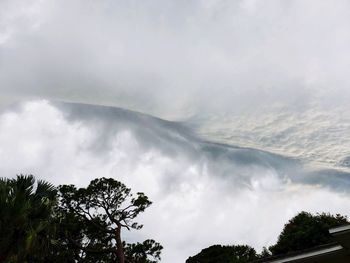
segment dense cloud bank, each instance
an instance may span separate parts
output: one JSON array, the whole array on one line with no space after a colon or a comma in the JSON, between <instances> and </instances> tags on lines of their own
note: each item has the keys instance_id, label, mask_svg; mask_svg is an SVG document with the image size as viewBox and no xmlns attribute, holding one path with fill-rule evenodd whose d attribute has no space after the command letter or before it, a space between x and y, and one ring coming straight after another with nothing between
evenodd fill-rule
<instances>
[{"instance_id":1,"label":"dense cloud bank","mask_svg":"<svg viewBox=\"0 0 350 263\"><path fill-rule=\"evenodd\" d=\"M321 169L337 169L345 172L349 172L350 141L347 136L350 132L350 112L343 107L333 107L326 109L322 109L319 105L306 110L305 109L298 112L285 109L277 108L271 109L267 112L259 111L253 113L247 112L238 115L230 114L222 115L218 114L209 118L193 118L187 121L188 125L194 128L199 135L203 138L227 144L232 144L261 149L289 156L293 158L297 158L310 167Z\"/></svg>"},{"instance_id":2,"label":"dense cloud bank","mask_svg":"<svg viewBox=\"0 0 350 263\"><path fill-rule=\"evenodd\" d=\"M350 29L349 2L345 0L333 1L303 0L285 1L241 0L166 1L162 0L139 1L39 0L22 1L18 0L2 0L0 6L0 108L19 98L48 98L115 106L135 110L171 120L187 120L204 139L234 145L257 148L303 160L313 168L338 169L349 172L350 141L346 139L350 130L349 86L348 69L350 62Z\"/></svg>"},{"instance_id":3,"label":"dense cloud bank","mask_svg":"<svg viewBox=\"0 0 350 263\"><path fill-rule=\"evenodd\" d=\"M121 1L51 0L47 1L35 0L27 1L5 0L0 2L0 83L2 94L22 96L37 96L120 106L154 114L159 116L184 117L204 113L215 114L224 112L233 113L260 110L274 106L282 106L297 112L319 103L323 108L338 106L348 108L349 91L348 67L350 60L349 2L345 0L333 1L279 1L243 0L165 1L161 0L141 1Z\"/></svg>"},{"instance_id":4,"label":"dense cloud bank","mask_svg":"<svg viewBox=\"0 0 350 263\"><path fill-rule=\"evenodd\" d=\"M182 123L170 122L139 113L117 108L37 100L17 104L10 107L0 115L0 157L3 161L0 170L1 175L13 176L17 173L31 173L55 183L73 183L84 186L92 178L104 176L113 177L122 181L136 191L144 191L154 202L151 209L141 218L146 228L138 234L126 234L127 238L152 237L162 242L165 247L164 262L179 262L206 246L215 243L231 244L236 243L247 243L258 248L272 243L286 220L302 209L313 211L328 211L349 214L350 210L346 208L349 201L349 174L332 170L307 171L299 160L249 148L236 147L203 141L189 128Z\"/></svg>"}]
</instances>

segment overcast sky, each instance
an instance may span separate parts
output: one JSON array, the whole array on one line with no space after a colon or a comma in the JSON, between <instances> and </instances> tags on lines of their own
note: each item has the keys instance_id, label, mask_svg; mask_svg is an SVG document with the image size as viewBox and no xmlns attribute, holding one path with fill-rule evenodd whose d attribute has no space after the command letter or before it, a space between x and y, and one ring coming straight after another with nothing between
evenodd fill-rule
<instances>
[{"instance_id":1,"label":"overcast sky","mask_svg":"<svg viewBox=\"0 0 350 263\"><path fill-rule=\"evenodd\" d=\"M200 112L246 111L266 106L277 105L300 109L308 106L315 101L325 106L348 102L349 97L347 72L350 59L349 2L345 0L327 1L275 1L241 0L165 1L161 0L139 1L76 1L34 0L30 1L2 0L0 4L0 83L4 95L33 96L42 96L122 106L172 118L191 115Z\"/></svg>"},{"instance_id":2,"label":"overcast sky","mask_svg":"<svg viewBox=\"0 0 350 263\"><path fill-rule=\"evenodd\" d=\"M127 235L130 239L151 237L157 239L165 246L164 262L183 262L187 257L212 244L247 243L259 249L274 242L284 223L299 211L327 211L350 215L349 201L350 143L349 71L350 61L350 2L339 0L282 1L244 0L169 1L159 0L142 1L36 0L0 0L0 156L3 161L0 170L3 176L12 176L18 173L31 173L56 183L74 183L83 185L96 176L111 176L121 180L137 191L144 191L155 202L143 218L146 228L138 235ZM118 109L62 103L56 100L112 106L150 114L161 119Z\"/></svg>"}]
</instances>

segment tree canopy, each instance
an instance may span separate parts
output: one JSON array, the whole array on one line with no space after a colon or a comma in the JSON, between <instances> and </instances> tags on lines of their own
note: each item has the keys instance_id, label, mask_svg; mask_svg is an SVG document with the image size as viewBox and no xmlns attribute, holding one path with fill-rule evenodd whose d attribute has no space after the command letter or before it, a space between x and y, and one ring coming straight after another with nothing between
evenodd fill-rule
<instances>
[{"instance_id":1,"label":"tree canopy","mask_svg":"<svg viewBox=\"0 0 350 263\"><path fill-rule=\"evenodd\" d=\"M198 254L194 256L190 257L186 260L186 263L226 263L245 263L257 259L257 254L254 248L246 245L238 245L228 246L214 245L204 249Z\"/></svg>"},{"instance_id":2,"label":"tree canopy","mask_svg":"<svg viewBox=\"0 0 350 263\"><path fill-rule=\"evenodd\" d=\"M340 226L349 223L346 216L343 216L339 214L333 215L326 213L320 213L315 215L305 212L301 212L287 222L279 236L276 244L269 247L269 249L264 247L261 253L258 255L254 249L246 245L238 245L228 246L214 245L204 249L198 254L187 259L186 263L226 263L247 262L268 257L272 255L278 255L297 251L310 248L331 242L332 237L329 232L329 228Z\"/></svg>"},{"instance_id":3,"label":"tree canopy","mask_svg":"<svg viewBox=\"0 0 350 263\"><path fill-rule=\"evenodd\" d=\"M156 260L160 259L160 253L162 246L153 240L147 240L143 243L131 244L124 244L121 237L122 230L141 229L142 225L138 224L134 219L151 204L147 196L140 192L135 195L131 194L131 189L127 188L124 184L111 178L101 178L93 180L86 188L77 188L73 185L63 185L59 186L59 208L60 212L63 217L61 221L68 231L64 233L65 243L70 244L75 247L77 255L82 255L80 260L83 259L87 262L99 262L98 259L102 257L111 261L118 261L119 263L130 262L140 262L141 257L144 261L141 262L157 262L150 259ZM127 257L125 258L125 249L127 249Z\"/></svg>"},{"instance_id":4,"label":"tree canopy","mask_svg":"<svg viewBox=\"0 0 350 263\"><path fill-rule=\"evenodd\" d=\"M0 179L0 263L42 263L46 262L57 263L61 262L72 263L78 262L83 263L105 263L109 262L128 263L151 263L159 261L162 248L160 244L151 239L135 243L126 243L122 238L122 230L142 229L142 225L135 221L136 217L152 204L144 193L132 194L130 189L120 182L110 178L102 178L93 180L86 188L77 188L73 185L62 185L57 188L45 181L35 181L34 176L19 176L15 179Z\"/></svg>"},{"instance_id":5,"label":"tree canopy","mask_svg":"<svg viewBox=\"0 0 350 263\"><path fill-rule=\"evenodd\" d=\"M330 242L332 237L328 230L333 227L335 227L349 223L347 217L337 214L335 216L328 213L322 213L314 215L310 213L305 212L301 212L290 220L284 227L280 235L279 235L277 243L269 248L273 255L277 255L314 247L320 245Z\"/></svg>"},{"instance_id":6,"label":"tree canopy","mask_svg":"<svg viewBox=\"0 0 350 263\"><path fill-rule=\"evenodd\" d=\"M46 250L51 245L53 214L53 209L56 204L56 191L53 185L40 180L35 183L34 177L30 175L28 176L20 175L15 179L8 179L4 178L0 179L0 262L25 262L30 255L37 254Z\"/></svg>"}]
</instances>

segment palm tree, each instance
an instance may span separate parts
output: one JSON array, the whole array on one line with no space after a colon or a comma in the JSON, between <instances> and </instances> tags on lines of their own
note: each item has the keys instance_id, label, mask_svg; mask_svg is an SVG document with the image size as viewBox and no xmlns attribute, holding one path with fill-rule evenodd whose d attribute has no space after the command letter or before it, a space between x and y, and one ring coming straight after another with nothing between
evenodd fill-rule
<instances>
[{"instance_id":1,"label":"palm tree","mask_svg":"<svg viewBox=\"0 0 350 263\"><path fill-rule=\"evenodd\" d=\"M50 245L51 223L53 213L53 209L56 203L56 190L54 186L42 180L38 180L36 185L33 175L18 175L16 179L0 178L0 263L5 262L26 262L28 255L35 255Z\"/></svg>"}]
</instances>

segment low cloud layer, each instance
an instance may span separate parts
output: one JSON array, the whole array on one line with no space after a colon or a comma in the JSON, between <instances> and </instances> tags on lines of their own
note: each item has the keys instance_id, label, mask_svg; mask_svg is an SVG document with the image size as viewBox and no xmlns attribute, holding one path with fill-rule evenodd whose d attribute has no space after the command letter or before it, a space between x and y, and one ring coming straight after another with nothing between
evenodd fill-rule
<instances>
[{"instance_id":1,"label":"low cloud layer","mask_svg":"<svg viewBox=\"0 0 350 263\"><path fill-rule=\"evenodd\" d=\"M344 0L334 1L301 0L289 1L238 0L172 1L155 0L147 1L131 1L39 0L22 1L16 0L5 0L0 2L0 108L20 98L46 98L115 106L139 111L170 120L184 120L205 139L222 143L257 148L299 159L314 169L339 169L349 173L349 142L346 138L349 131L350 100L348 69L350 62L350 29L349 2Z\"/></svg>"},{"instance_id":2,"label":"low cloud layer","mask_svg":"<svg viewBox=\"0 0 350 263\"><path fill-rule=\"evenodd\" d=\"M209 118L204 118L192 119L187 122L203 138L227 144L231 144L261 149L295 158L300 160L312 169L337 169L346 172L350 172L349 158L350 154L350 141L347 136L350 131L350 112L343 107L330 107L326 109L316 106L306 109L296 112L296 111L278 108L271 109L267 112L247 112L236 115L228 114L213 116Z\"/></svg>"},{"instance_id":3,"label":"low cloud layer","mask_svg":"<svg viewBox=\"0 0 350 263\"><path fill-rule=\"evenodd\" d=\"M0 170L1 175L13 176L18 173L31 173L57 184L64 183L87 184L92 178L104 176L113 177L124 182L135 191L144 191L155 203L140 219L145 225L145 229L136 234L125 234L128 239L156 238L165 246L163 262L181 262L204 247L215 243L228 244L246 243L259 248L274 242L284 223L299 211L329 211L335 213L350 214L348 207L350 184L349 175L332 170L311 172L304 168L300 161L262 151L216 144L202 141L192 130L180 123L165 121L146 115L116 108L35 100L14 105L0 114L0 157L3 161Z\"/></svg>"},{"instance_id":4,"label":"low cloud layer","mask_svg":"<svg viewBox=\"0 0 350 263\"><path fill-rule=\"evenodd\" d=\"M275 105L298 111L319 103L324 107L341 105L346 108L350 93L346 90L349 84L348 74L350 33L349 2L344 0L334 1L267 1L256 0L164 1L156 0L146 1L55 1L24 1L5 0L0 3L0 84L2 95L28 97L36 96L120 106L171 118L179 118L206 113L215 114L225 112L237 114L241 112L261 110Z\"/></svg>"}]
</instances>

